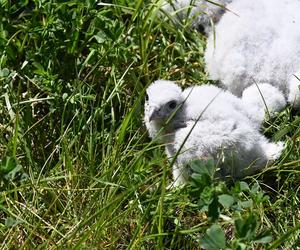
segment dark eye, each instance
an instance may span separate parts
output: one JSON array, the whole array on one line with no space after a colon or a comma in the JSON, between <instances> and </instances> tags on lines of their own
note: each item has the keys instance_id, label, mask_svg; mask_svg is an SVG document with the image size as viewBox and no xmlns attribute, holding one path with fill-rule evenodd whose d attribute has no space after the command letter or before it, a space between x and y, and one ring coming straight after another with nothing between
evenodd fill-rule
<instances>
[{"instance_id":1,"label":"dark eye","mask_svg":"<svg viewBox=\"0 0 300 250\"><path fill-rule=\"evenodd\" d=\"M168 107L171 109L175 109L177 105L176 101L171 101L168 103Z\"/></svg>"},{"instance_id":2,"label":"dark eye","mask_svg":"<svg viewBox=\"0 0 300 250\"><path fill-rule=\"evenodd\" d=\"M149 98L148 94L146 94L145 99L147 102L149 99Z\"/></svg>"}]
</instances>

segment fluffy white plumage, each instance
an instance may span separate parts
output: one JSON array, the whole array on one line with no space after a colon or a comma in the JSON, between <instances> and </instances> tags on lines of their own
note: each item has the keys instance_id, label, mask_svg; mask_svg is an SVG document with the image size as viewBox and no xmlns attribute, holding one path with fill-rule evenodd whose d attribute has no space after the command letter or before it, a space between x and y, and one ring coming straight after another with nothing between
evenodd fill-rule
<instances>
[{"instance_id":1,"label":"fluffy white plumage","mask_svg":"<svg viewBox=\"0 0 300 250\"><path fill-rule=\"evenodd\" d=\"M287 101L292 104L295 108L300 108L300 92L299 88L300 82L300 12L295 10L300 10L300 0L220 0L215 2L225 5L229 11L217 11L223 8L221 8L204 0L194 1L192 12L192 16L200 16L194 20L194 26L203 25L207 28L209 24L208 20L212 17L216 21L220 20L215 26L214 32L209 32L205 57L207 71L211 79L220 81L229 91L238 96L242 96L249 105L259 104L253 108L249 106L250 110L259 112L256 118L261 122L261 117L265 110L264 99L271 114L284 108ZM175 9L186 9L191 5L189 0L172 1ZM263 99L256 87L261 84L271 87L263 87ZM205 11L209 15L203 15L203 7ZM246 88L246 93L242 94Z\"/></svg>"},{"instance_id":2,"label":"fluffy white plumage","mask_svg":"<svg viewBox=\"0 0 300 250\"><path fill-rule=\"evenodd\" d=\"M284 96L282 92L276 87L266 83L259 84L253 84L246 88L243 92L242 97L242 101L244 105L251 117L251 120L256 124L259 129L265 117L265 112L270 117L272 117L278 112L282 110L287 104Z\"/></svg>"},{"instance_id":3,"label":"fluffy white plumage","mask_svg":"<svg viewBox=\"0 0 300 250\"><path fill-rule=\"evenodd\" d=\"M235 13L226 12L220 20L215 29L215 34L210 34L208 39L205 57L208 72L211 78L215 80L219 80L233 93L238 96L241 96L245 88L256 83L266 83L276 87L289 102L296 107L300 107L300 92L298 87L300 83L294 75L300 71L300 11L294 11L300 9L300 1L296 0L235 0L226 7ZM266 88L266 98L271 95L273 90L269 93Z\"/></svg>"},{"instance_id":4,"label":"fluffy white plumage","mask_svg":"<svg viewBox=\"0 0 300 250\"><path fill-rule=\"evenodd\" d=\"M185 115L187 120L197 120L201 114L201 120L208 120L213 122L231 119L236 120L240 120L249 119L254 121L252 116L252 112L249 113L241 99L235 96L229 92L212 85L203 85L201 86L196 86L188 88L182 92L182 94L185 100ZM256 127L260 127L261 124L257 123Z\"/></svg>"},{"instance_id":5,"label":"fluffy white plumage","mask_svg":"<svg viewBox=\"0 0 300 250\"><path fill-rule=\"evenodd\" d=\"M283 143L271 143L264 136L258 132L256 125L250 119L251 116L243 106L242 101L230 93L218 88L214 86L206 85L189 88L183 92L174 82L159 80L150 85L147 91L148 99L145 105L145 115L144 119L151 138L154 139L161 133L161 141L166 144L166 152L169 157L174 157L184 142L184 144L177 158L173 171L174 185L185 184L189 174L187 170L189 162L198 159L212 158L219 163L221 176L242 177L251 174L264 167L269 163L275 160L280 154L283 148ZM176 102L176 105L169 105ZM167 125L163 129L165 122ZM169 116L173 116L172 120Z\"/></svg>"}]
</instances>

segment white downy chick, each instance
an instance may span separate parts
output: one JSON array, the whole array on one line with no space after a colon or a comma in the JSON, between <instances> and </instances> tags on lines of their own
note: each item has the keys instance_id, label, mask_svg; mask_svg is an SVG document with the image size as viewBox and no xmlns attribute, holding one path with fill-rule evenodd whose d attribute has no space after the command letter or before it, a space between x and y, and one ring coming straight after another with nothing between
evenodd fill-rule
<instances>
[{"instance_id":1,"label":"white downy chick","mask_svg":"<svg viewBox=\"0 0 300 250\"><path fill-rule=\"evenodd\" d=\"M280 154L283 148L283 143L271 143L261 134L249 118L246 110L243 110L243 105L239 99L231 94L213 86L200 86L188 89L183 92L176 84L168 81L155 81L147 90L148 99L145 106L145 121L149 134L152 139L157 137L157 133L161 133L162 142L166 143L166 152L169 157L173 158L181 148L176 160L173 170L174 186L185 184L189 175L188 168L189 162L198 159L212 158L219 163L221 170L221 176L224 177L228 175L234 178L241 177L251 174L264 167L269 163L275 160ZM164 124L169 118L171 114L173 117L163 130ZM169 103L176 102L176 108L170 108Z\"/></svg>"},{"instance_id":2,"label":"white downy chick","mask_svg":"<svg viewBox=\"0 0 300 250\"><path fill-rule=\"evenodd\" d=\"M231 12L227 11L223 15L218 23L215 27L215 32L210 34L207 43L207 48L205 54L205 59L208 72L212 80L219 80L229 91L238 96L242 96L245 89L253 85L251 94L255 94L256 88L253 84L268 84L273 86L278 89L271 89L265 88L266 93L264 98L270 100L270 105L276 104L267 108L277 111L285 106L280 96L274 103L272 100L272 93L277 92L276 99L280 94L295 107L300 109L300 92L299 88L300 82L295 75L299 78L300 64L300 12L295 10L300 10L300 0L235 0L226 6ZM249 99L257 98L256 103L263 98L259 95L251 96L247 93Z\"/></svg>"},{"instance_id":3,"label":"white downy chick","mask_svg":"<svg viewBox=\"0 0 300 250\"><path fill-rule=\"evenodd\" d=\"M287 101L296 108L300 110L300 49L298 45L300 40L300 12L294 11L300 8L300 2L296 0L251 0L220 0L212 2L223 5L222 7L203 0L192 1L188 0L175 0L170 4L166 4L164 8L167 12L176 11L180 19L191 18L193 27L203 26L209 36L205 57L207 71L212 79L221 81L224 86L235 95L242 96L245 103L250 105L259 104L255 107L249 106L249 110L258 111L254 118L259 123L267 110L268 111L271 116L285 107ZM269 88L264 88L264 91L258 91L256 86L269 84ZM210 28L211 20L215 25L214 30ZM189 7L192 15L187 16ZM248 86L249 90L243 93ZM263 96L258 92L263 92Z\"/></svg>"},{"instance_id":4,"label":"white downy chick","mask_svg":"<svg viewBox=\"0 0 300 250\"><path fill-rule=\"evenodd\" d=\"M193 20L193 27L199 29L200 27L208 34L211 29L212 23L216 23L220 18L224 12L224 6L233 0L216 0L212 1L198 0L170 0L165 2L162 7L164 11L172 15L173 14L181 21L188 18Z\"/></svg>"}]
</instances>

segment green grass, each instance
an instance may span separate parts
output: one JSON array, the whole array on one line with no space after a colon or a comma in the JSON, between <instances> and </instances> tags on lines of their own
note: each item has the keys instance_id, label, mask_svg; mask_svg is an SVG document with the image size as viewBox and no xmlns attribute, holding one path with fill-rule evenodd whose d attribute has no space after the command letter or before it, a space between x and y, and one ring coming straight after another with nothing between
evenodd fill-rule
<instances>
[{"instance_id":1,"label":"green grass","mask_svg":"<svg viewBox=\"0 0 300 250\"><path fill-rule=\"evenodd\" d=\"M189 20L177 26L166 17L158 18L159 4L138 0L134 1L116 0L111 3L102 3L91 0L80 1L36 0L9 1L1 0L0 5L0 116L0 240L2 249L163 249L197 249L201 246L210 249L222 248L243 249L269 248L294 249L300 246L299 236L300 220L299 206L300 160L300 118L289 107L263 127L268 138L286 141L286 149L280 159L265 172L228 186L213 179L210 174L213 169L211 163L198 163L195 167L197 174L190 185L182 189L166 189L171 182L171 169L162 146L150 142L142 121L145 87L158 78L177 80L182 86L207 83L203 60L205 37L189 28ZM207 168L207 172L200 171Z\"/></svg>"}]
</instances>

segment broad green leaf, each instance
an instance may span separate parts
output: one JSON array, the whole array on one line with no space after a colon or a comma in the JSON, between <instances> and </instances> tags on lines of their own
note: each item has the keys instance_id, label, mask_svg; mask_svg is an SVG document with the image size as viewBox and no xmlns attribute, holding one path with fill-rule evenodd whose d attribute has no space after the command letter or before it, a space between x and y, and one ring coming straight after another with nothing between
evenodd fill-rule
<instances>
[{"instance_id":1,"label":"broad green leaf","mask_svg":"<svg viewBox=\"0 0 300 250\"><path fill-rule=\"evenodd\" d=\"M208 186L211 182L211 181L210 177L206 174L201 174L193 173L191 177L197 184L201 184L203 187Z\"/></svg>"},{"instance_id":2,"label":"broad green leaf","mask_svg":"<svg viewBox=\"0 0 300 250\"><path fill-rule=\"evenodd\" d=\"M215 171L215 165L213 160L211 159L207 160L196 160L192 162L189 164L193 171L200 174L206 174L212 177Z\"/></svg>"},{"instance_id":3,"label":"broad green leaf","mask_svg":"<svg viewBox=\"0 0 300 250\"><path fill-rule=\"evenodd\" d=\"M22 222L11 217L8 217L5 221L5 226L9 228L19 224Z\"/></svg>"},{"instance_id":4,"label":"broad green leaf","mask_svg":"<svg viewBox=\"0 0 300 250\"><path fill-rule=\"evenodd\" d=\"M246 200L248 201L243 201L239 202L241 206L241 207L245 208L249 208L253 206L253 201L251 200Z\"/></svg>"},{"instance_id":5,"label":"broad green leaf","mask_svg":"<svg viewBox=\"0 0 300 250\"><path fill-rule=\"evenodd\" d=\"M215 224L214 224L206 231L206 235L202 238L201 243L201 247L205 249L211 250L218 249L225 249L226 247L226 240L224 231L222 229L219 225Z\"/></svg>"},{"instance_id":6,"label":"broad green leaf","mask_svg":"<svg viewBox=\"0 0 300 250\"><path fill-rule=\"evenodd\" d=\"M225 194L220 195L218 196L218 200L221 205L226 208L230 208L234 203L235 201L233 197L229 195Z\"/></svg>"},{"instance_id":7,"label":"broad green leaf","mask_svg":"<svg viewBox=\"0 0 300 250\"><path fill-rule=\"evenodd\" d=\"M242 181L239 183L240 189L240 191L245 191L250 189L248 184L246 182Z\"/></svg>"},{"instance_id":8,"label":"broad green leaf","mask_svg":"<svg viewBox=\"0 0 300 250\"><path fill-rule=\"evenodd\" d=\"M5 68L4 69L0 69L0 77L7 77L8 76L10 72L9 69Z\"/></svg>"},{"instance_id":9,"label":"broad green leaf","mask_svg":"<svg viewBox=\"0 0 300 250\"><path fill-rule=\"evenodd\" d=\"M108 39L106 34L104 33L106 32L100 31L95 35L94 36L94 37L97 41L100 45L101 44L103 43Z\"/></svg>"}]
</instances>

